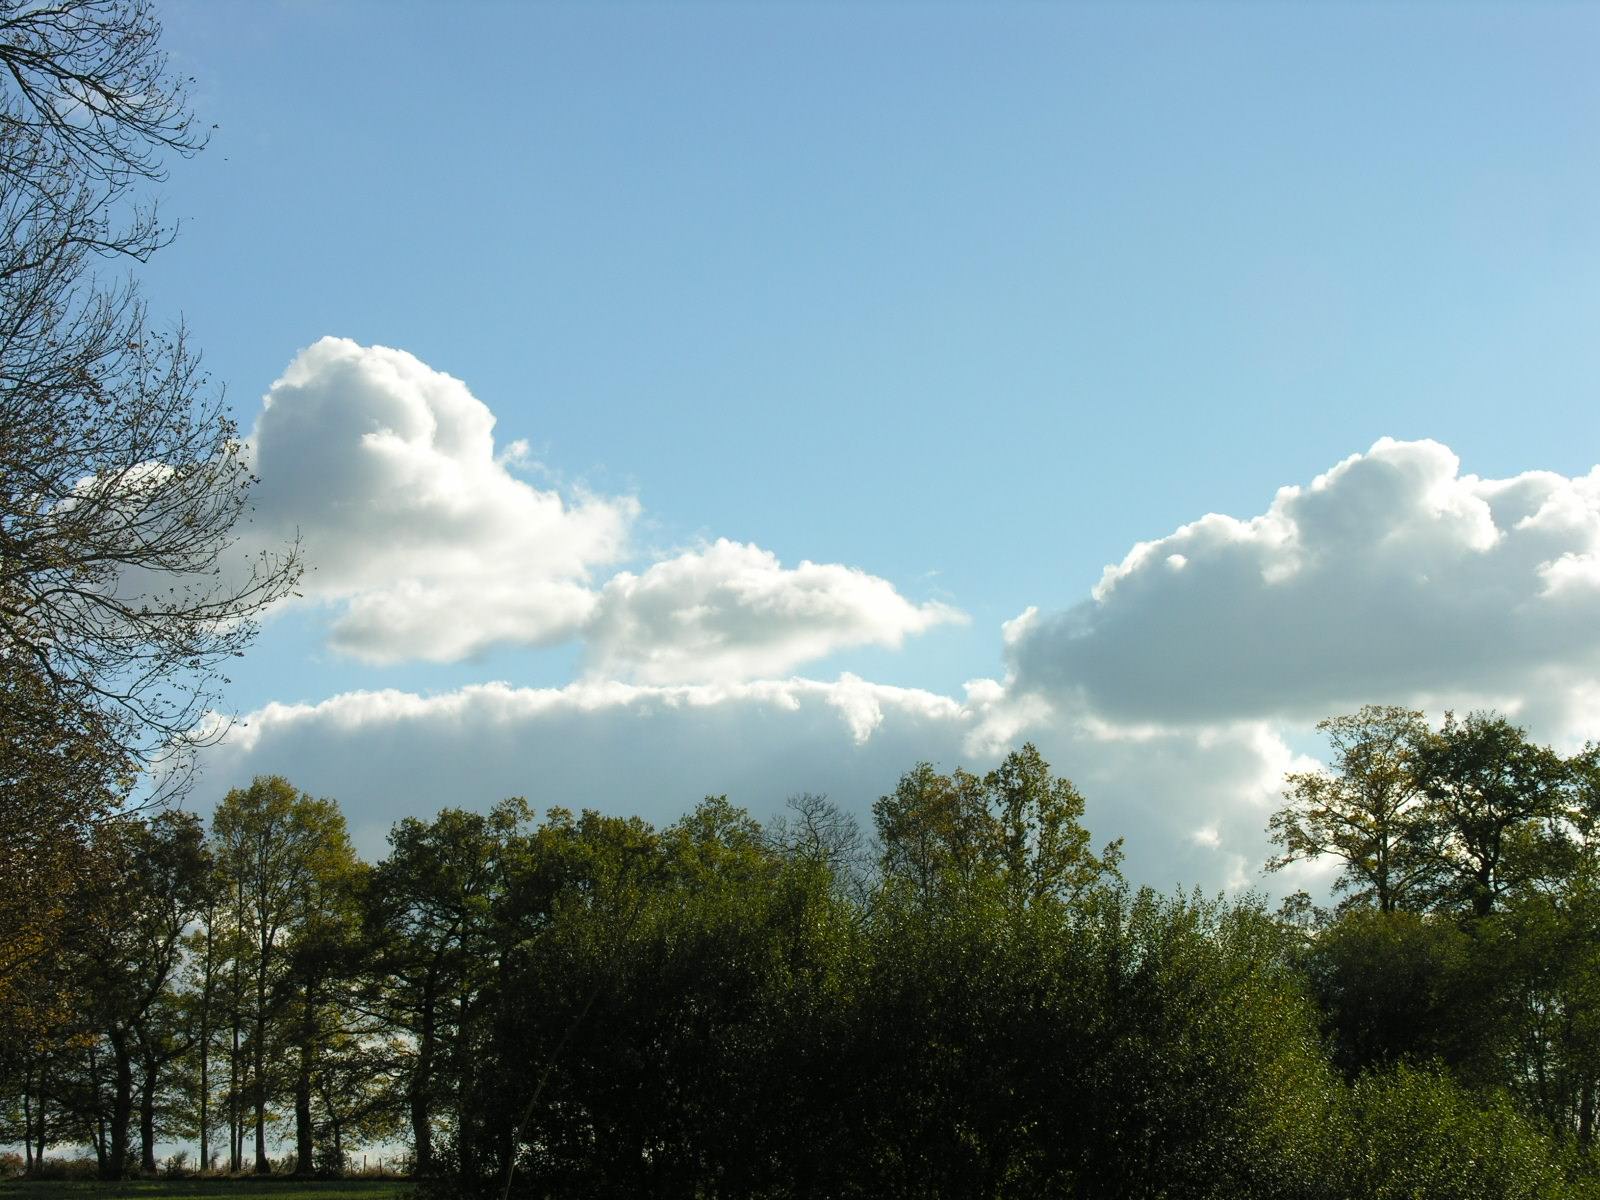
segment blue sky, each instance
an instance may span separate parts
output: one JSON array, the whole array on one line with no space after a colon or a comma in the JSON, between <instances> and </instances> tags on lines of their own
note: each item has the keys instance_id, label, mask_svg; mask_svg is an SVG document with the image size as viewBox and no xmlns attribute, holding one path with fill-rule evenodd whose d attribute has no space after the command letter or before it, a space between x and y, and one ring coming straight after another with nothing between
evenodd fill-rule
<instances>
[{"instance_id":1,"label":"blue sky","mask_svg":"<svg viewBox=\"0 0 1600 1200\"><path fill-rule=\"evenodd\" d=\"M300 522L321 592L268 623L231 696L255 732L218 752L200 798L269 768L345 802L370 841L403 812L525 791L536 803L591 803L668 819L703 791L725 791L764 815L788 792L830 790L859 813L917 758L980 763L1029 736L1089 793L1096 834L1147 840L1131 861L1158 883L1236 884L1260 862L1263 815L1316 718L1365 701L1509 708L1551 740L1587 738L1596 594L1600 328L1600 11L1588 6L223 4L166 0L166 44L215 137L162 188L181 235L144 273L154 313L185 318L247 431L290 361L328 335L351 345L314 353L279 407L333 423L275 461L320 462L371 489L267 480L263 524ZM495 454L525 439L522 465L452 459L496 533L432 548L393 498L351 442L337 455L334 412L380 430L394 364L373 346L412 355L402 390L448 374L494 419ZM529 567L551 544L505 526L539 495L617 522L607 536L551 526L570 563ZM1185 534L1169 579L1128 556L1212 512L1264 523ZM862 742L840 679L902 690ZM725 569L765 579L767 609L704 604ZM659 585L598 600L610 579L664 565ZM443 620L460 627L446 645L409 632ZM1366 456L1311 495L1311 482L1357 453ZM1107 565L1123 563L1119 583L1091 597ZM780 636L762 624L796 595ZM1273 509L1286 484L1312 499ZM391 534L410 548L367 560ZM665 645L692 618L699 641ZM522 588L526 604L477 603Z\"/></svg>"}]
</instances>

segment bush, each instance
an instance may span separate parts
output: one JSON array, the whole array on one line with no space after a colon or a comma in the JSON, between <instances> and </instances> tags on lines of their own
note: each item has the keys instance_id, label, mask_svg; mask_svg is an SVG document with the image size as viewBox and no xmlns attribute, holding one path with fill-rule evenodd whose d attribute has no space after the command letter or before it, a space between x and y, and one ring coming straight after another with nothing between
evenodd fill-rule
<instances>
[{"instance_id":1,"label":"bush","mask_svg":"<svg viewBox=\"0 0 1600 1200\"><path fill-rule=\"evenodd\" d=\"M1445 1075L1401 1065L1390 1071L1361 1077L1352 1088L1351 1142L1342 1158L1352 1197L1374 1200L1555 1200L1587 1194L1570 1178L1564 1152L1516 1112L1503 1096L1473 1094Z\"/></svg>"},{"instance_id":2,"label":"bush","mask_svg":"<svg viewBox=\"0 0 1600 1200\"><path fill-rule=\"evenodd\" d=\"M73 1159L53 1158L44 1158L36 1162L32 1178L43 1180L63 1181L70 1180L95 1180L100 1176L97 1162L93 1158L78 1157Z\"/></svg>"}]
</instances>

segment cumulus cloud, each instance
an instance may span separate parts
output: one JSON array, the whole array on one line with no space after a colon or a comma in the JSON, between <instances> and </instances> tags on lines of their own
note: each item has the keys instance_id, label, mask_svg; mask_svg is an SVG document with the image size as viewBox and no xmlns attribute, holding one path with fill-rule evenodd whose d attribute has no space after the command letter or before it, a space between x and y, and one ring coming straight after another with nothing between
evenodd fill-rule
<instances>
[{"instance_id":1,"label":"cumulus cloud","mask_svg":"<svg viewBox=\"0 0 1600 1200\"><path fill-rule=\"evenodd\" d=\"M456 661L496 646L585 639L592 669L649 682L716 681L776 674L850 646L899 646L906 636L963 616L945 605L908 602L887 581L843 565L806 562L789 569L760 547L723 541L599 582L624 555L639 507L635 499L542 491L512 472L530 456L525 439L495 449L493 413L460 382L403 351L326 337L299 354L268 393L250 442L259 483L253 548L299 534L309 568L304 591L334 608L333 647L367 662Z\"/></svg>"},{"instance_id":2,"label":"cumulus cloud","mask_svg":"<svg viewBox=\"0 0 1600 1200\"><path fill-rule=\"evenodd\" d=\"M784 568L773 554L756 546L720 539L710 546L655 564L638 576L624 571L605 584L587 634L591 665L599 674L623 674L652 683L733 679L777 675L846 647L867 644L898 647L905 637L940 623L964 620L964 615L941 603L912 604L885 580L845 566L804 561L794 568Z\"/></svg>"},{"instance_id":3,"label":"cumulus cloud","mask_svg":"<svg viewBox=\"0 0 1600 1200\"><path fill-rule=\"evenodd\" d=\"M303 585L308 596L340 606L331 634L334 646L367 661L458 659L500 642L539 644L569 638L585 623L593 606L591 573L623 556L638 503L629 497L563 496L533 487L507 469L525 449L514 443L496 457L493 413L460 382L403 351L326 337L298 355L268 393L250 442L260 482L255 493L257 535L276 539L299 532L309 570Z\"/></svg>"},{"instance_id":4,"label":"cumulus cloud","mask_svg":"<svg viewBox=\"0 0 1600 1200\"><path fill-rule=\"evenodd\" d=\"M1329 864L1302 864L1265 880L1266 824L1287 773L1316 767L1302 752L1313 720L1369 702L1406 702L1433 710L1491 704L1518 715L1541 740L1594 734L1600 651L1600 469L1575 479L1538 471L1496 481L1462 473L1456 457L1438 443L1381 441L1301 487L1286 487L1254 518L1209 515L1129 551L1080 605L1052 612L1030 607L999 631L1008 678L972 680L960 698L861 680L762 679L852 644L891 645L959 613L905 600L886 581L837 565L784 566L762 548L723 540L597 585L587 578L625 536L630 503L589 499L572 506L503 474L513 448L495 458L486 414L437 376L428 425L370 414L345 441L345 466L370 469L378 484L324 485L321 502L413 497L385 448L393 435L425 449L412 457L470 461L546 520L556 544L486 568L466 544L514 547L471 487L459 506L437 494L409 516L414 544L460 553L459 570L417 571L407 553L358 548L332 572L345 641L420 638L442 657L550 627L588 638L590 675L561 689L487 684L431 697L399 692L350 692L314 705L271 705L252 715L216 751L201 800L266 771L343 802L369 854L396 818L453 803L482 807L506 795L672 821L705 793L724 793L764 817L795 791L827 792L870 826L870 804L918 760L982 770L1027 739L1084 792L1095 840L1126 837L1128 877L1160 886L1324 888ZM356 540L392 519L335 505L324 527ZM381 369L364 362L356 378L385 395L368 377L428 370L405 355ZM471 613L467 632L430 632L435 614ZM292 370L272 401L303 404ZM320 344L337 365L360 348Z\"/></svg>"},{"instance_id":5,"label":"cumulus cloud","mask_svg":"<svg viewBox=\"0 0 1600 1200\"><path fill-rule=\"evenodd\" d=\"M1019 690L1071 702L1114 722L1207 723L1267 718L1307 720L1373 701L1447 705L1494 704L1517 712L1530 697L1573 696L1600 664L1600 468L1577 479L1540 471L1497 480L1461 473L1457 456L1437 442L1382 440L1301 487L1283 487L1265 512L1247 519L1212 514L1135 548L1104 574L1088 601L1050 615L1028 612L1008 627L1006 652ZM1583 720L1575 703L1562 720Z\"/></svg>"}]
</instances>

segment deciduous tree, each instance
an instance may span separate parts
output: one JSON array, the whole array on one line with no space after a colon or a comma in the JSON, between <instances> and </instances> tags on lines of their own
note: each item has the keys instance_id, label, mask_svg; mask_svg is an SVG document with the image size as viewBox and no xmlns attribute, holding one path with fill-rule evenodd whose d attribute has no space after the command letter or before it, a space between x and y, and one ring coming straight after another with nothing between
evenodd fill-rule
<instances>
[{"instance_id":1,"label":"deciduous tree","mask_svg":"<svg viewBox=\"0 0 1600 1200\"><path fill-rule=\"evenodd\" d=\"M375 868L366 906L377 1006L405 1040L398 1057L417 1172L427 1176L434 1168L434 1129L438 1124L458 1125L466 1024L482 989L492 977L493 909L504 899L510 842L523 835L532 811L521 800L508 800L486 815L447 807L429 821L405 817L390 831L390 854Z\"/></svg>"},{"instance_id":2,"label":"deciduous tree","mask_svg":"<svg viewBox=\"0 0 1600 1200\"><path fill-rule=\"evenodd\" d=\"M134 282L106 275L105 261L142 262L172 236L139 188L163 178L165 158L195 152L205 141L190 112L186 81L172 73L160 48L160 26L149 0L0 0L0 843L21 849L26 866L0 867L0 1016L14 1045L37 1033L48 1010L48 985L32 974L41 948L58 945L63 898L91 873L82 865L89 825L116 806L139 769L157 765L155 794L181 787L190 750L225 724L198 720L219 704L223 667L249 643L261 612L292 588L298 569L293 547L234 562L228 554L248 505L250 468L219 390L210 385L181 329L154 330Z\"/></svg>"},{"instance_id":3,"label":"deciduous tree","mask_svg":"<svg viewBox=\"0 0 1600 1200\"><path fill-rule=\"evenodd\" d=\"M1430 735L1421 713L1394 706L1365 706L1356 713L1321 721L1316 728L1327 738L1332 752L1328 770L1290 774L1285 781L1285 806L1272 816L1268 830L1283 852L1268 862L1268 870L1279 870L1294 862L1329 856L1343 863L1334 889L1344 894L1343 906L1373 905L1383 913L1427 904L1441 867L1433 846L1426 797L1415 771L1416 753Z\"/></svg>"},{"instance_id":4,"label":"deciduous tree","mask_svg":"<svg viewBox=\"0 0 1600 1200\"><path fill-rule=\"evenodd\" d=\"M1479 919L1492 912L1505 894L1537 872L1543 827L1563 815L1574 781L1574 765L1550 749L1528 741L1525 731L1495 713L1474 713L1461 720L1448 713L1443 728L1420 741L1414 753L1413 777L1427 800L1430 822L1435 832L1435 853L1446 890L1444 897Z\"/></svg>"}]
</instances>

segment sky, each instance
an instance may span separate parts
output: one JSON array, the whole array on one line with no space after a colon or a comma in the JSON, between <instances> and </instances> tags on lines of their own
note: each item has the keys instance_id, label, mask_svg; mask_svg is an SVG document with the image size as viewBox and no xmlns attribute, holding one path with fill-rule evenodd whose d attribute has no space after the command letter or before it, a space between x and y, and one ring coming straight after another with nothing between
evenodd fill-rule
<instances>
[{"instance_id":1,"label":"sky","mask_svg":"<svg viewBox=\"0 0 1600 1200\"><path fill-rule=\"evenodd\" d=\"M248 437L260 482L239 555L298 536L307 566L302 598L269 618L227 693L240 724L206 758L195 807L264 772L341 802L368 856L399 817L506 797L674 820L702 795L723 793L765 819L794 792L824 792L860 817L917 761L982 769L1027 739L1084 792L1096 841L1126 837L1130 877L1159 886L1317 888L1326 867L1262 878L1267 823L1287 772L1316 767L1315 721L1371 703L1505 711L1563 749L1600 735L1600 338L1600 8L1572 5L405 4L164 0L165 44L213 138L159 189L179 236L141 272L155 319L185 324Z\"/></svg>"}]
</instances>

